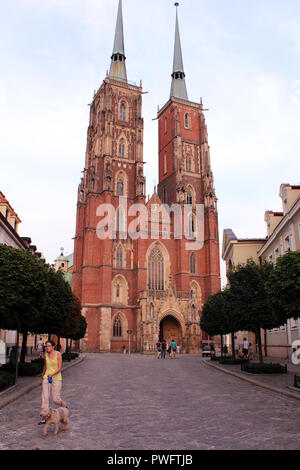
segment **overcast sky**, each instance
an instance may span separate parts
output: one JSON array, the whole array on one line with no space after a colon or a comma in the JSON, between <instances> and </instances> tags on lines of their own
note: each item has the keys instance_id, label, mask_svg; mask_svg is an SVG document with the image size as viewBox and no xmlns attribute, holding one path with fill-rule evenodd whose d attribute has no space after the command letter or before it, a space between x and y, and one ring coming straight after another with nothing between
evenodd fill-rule
<instances>
[{"instance_id":1,"label":"overcast sky","mask_svg":"<svg viewBox=\"0 0 300 470\"><path fill-rule=\"evenodd\" d=\"M22 220L20 235L30 237L51 264L64 246L66 255L72 252L75 229L77 190L84 165L89 109L94 90L99 88L109 68L114 36L118 0L0 0L0 188ZM202 95L206 113L216 193L218 198L220 238L222 243L223 228L232 228L238 237L266 237L264 214L265 210L282 210L279 189L281 183L299 184L300 110L300 0L209 0L181 0L179 11L179 19L184 62L189 100L199 102ZM124 29L128 79L138 83L142 78L144 87L143 112L145 123L144 158L146 162L147 194L152 194L154 184L158 183L157 121L152 121L156 116L157 106L163 107L169 97L173 56L175 21L175 9L173 0L123 0Z\"/></svg>"}]
</instances>

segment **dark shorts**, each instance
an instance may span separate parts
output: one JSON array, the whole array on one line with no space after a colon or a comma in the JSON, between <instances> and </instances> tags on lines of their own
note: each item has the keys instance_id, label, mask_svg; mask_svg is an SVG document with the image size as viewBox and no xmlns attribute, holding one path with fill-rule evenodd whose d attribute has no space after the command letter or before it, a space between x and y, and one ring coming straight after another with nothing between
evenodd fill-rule
<instances>
[{"instance_id":1,"label":"dark shorts","mask_svg":"<svg viewBox=\"0 0 300 470\"><path fill-rule=\"evenodd\" d=\"M246 355L248 354L248 349L243 349L243 354Z\"/></svg>"}]
</instances>

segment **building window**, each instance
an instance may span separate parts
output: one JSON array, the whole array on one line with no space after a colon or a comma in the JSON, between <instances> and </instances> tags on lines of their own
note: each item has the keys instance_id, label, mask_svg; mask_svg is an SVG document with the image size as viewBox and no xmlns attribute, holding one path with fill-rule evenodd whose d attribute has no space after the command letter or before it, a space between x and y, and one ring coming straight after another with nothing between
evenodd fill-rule
<instances>
[{"instance_id":1,"label":"building window","mask_svg":"<svg viewBox=\"0 0 300 470\"><path fill-rule=\"evenodd\" d=\"M124 183L122 178L119 178L117 184L117 196L123 196L124 194Z\"/></svg>"},{"instance_id":2,"label":"building window","mask_svg":"<svg viewBox=\"0 0 300 470\"><path fill-rule=\"evenodd\" d=\"M126 121L126 105L123 101L120 106L120 121Z\"/></svg>"},{"instance_id":3,"label":"building window","mask_svg":"<svg viewBox=\"0 0 300 470\"><path fill-rule=\"evenodd\" d=\"M116 231L117 233L122 232L126 232L125 227L125 219L124 212L122 207L120 207L117 209L116 216Z\"/></svg>"},{"instance_id":4,"label":"building window","mask_svg":"<svg viewBox=\"0 0 300 470\"><path fill-rule=\"evenodd\" d=\"M119 298L120 296L120 286L118 283L116 286L116 297Z\"/></svg>"},{"instance_id":5,"label":"building window","mask_svg":"<svg viewBox=\"0 0 300 470\"><path fill-rule=\"evenodd\" d=\"M196 272L196 260L195 253L192 253L190 257L190 272L191 274L195 274Z\"/></svg>"},{"instance_id":6,"label":"building window","mask_svg":"<svg viewBox=\"0 0 300 470\"><path fill-rule=\"evenodd\" d=\"M167 174L167 154L165 151L164 156L164 175Z\"/></svg>"},{"instance_id":7,"label":"building window","mask_svg":"<svg viewBox=\"0 0 300 470\"><path fill-rule=\"evenodd\" d=\"M186 162L186 170L188 171L192 171L192 167L191 158L189 157L187 157Z\"/></svg>"},{"instance_id":8,"label":"building window","mask_svg":"<svg viewBox=\"0 0 300 470\"><path fill-rule=\"evenodd\" d=\"M165 185L163 188L163 203L166 204L167 204L167 189Z\"/></svg>"},{"instance_id":9,"label":"building window","mask_svg":"<svg viewBox=\"0 0 300 470\"><path fill-rule=\"evenodd\" d=\"M167 118L165 118L164 123L164 132L166 135L168 128L168 122Z\"/></svg>"},{"instance_id":10,"label":"building window","mask_svg":"<svg viewBox=\"0 0 300 470\"><path fill-rule=\"evenodd\" d=\"M161 252L158 248L154 248L151 252L148 261L148 273L149 279L148 286L149 290L162 291L164 290L164 260Z\"/></svg>"},{"instance_id":11,"label":"building window","mask_svg":"<svg viewBox=\"0 0 300 470\"><path fill-rule=\"evenodd\" d=\"M194 238L195 236L195 223L194 219L193 214L190 214L189 217L189 225L188 227L189 231L188 229L189 238Z\"/></svg>"},{"instance_id":12,"label":"building window","mask_svg":"<svg viewBox=\"0 0 300 470\"><path fill-rule=\"evenodd\" d=\"M122 337L122 325L121 320L119 316L117 316L114 321L113 326L113 337Z\"/></svg>"},{"instance_id":13,"label":"building window","mask_svg":"<svg viewBox=\"0 0 300 470\"><path fill-rule=\"evenodd\" d=\"M189 190L187 193L187 203L188 205L192 205L193 203L193 199L192 194Z\"/></svg>"},{"instance_id":14,"label":"building window","mask_svg":"<svg viewBox=\"0 0 300 470\"><path fill-rule=\"evenodd\" d=\"M122 137L122 139L120 139L119 144L118 156L121 158L124 158L125 156L125 141Z\"/></svg>"},{"instance_id":15,"label":"building window","mask_svg":"<svg viewBox=\"0 0 300 470\"><path fill-rule=\"evenodd\" d=\"M284 242L285 248L285 252L287 252L291 251L292 246L291 245L291 236L288 235L285 239Z\"/></svg>"},{"instance_id":16,"label":"building window","mask_svg":"<svg viewBox=\"0 0 300 470\"><path fill-rule=\"evenodd\" d=\"M184 120L184 125L186 129L189 129L190 128L189 121L190 121L189 118L189 114L187 113L185 113Z\"/></svg>"},{"instance_id":17,"label":"building window","mask_svg":"<svg viewBox=\"0 0 300 470\"><path fill-rule=\"evenodd\" d=\"M121 269L123 266L123 250L121 246L120 245L117 249L116 256L116 267Z\"/></svg>"}]
</instances>

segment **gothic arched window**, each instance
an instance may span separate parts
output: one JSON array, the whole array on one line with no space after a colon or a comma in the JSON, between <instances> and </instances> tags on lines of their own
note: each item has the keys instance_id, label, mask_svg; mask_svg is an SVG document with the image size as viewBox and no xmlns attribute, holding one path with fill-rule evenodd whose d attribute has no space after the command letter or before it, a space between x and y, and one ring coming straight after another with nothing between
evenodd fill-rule
<instances>
[{"instance_id":1,"label":"gothic arched window","mask_svg":"<svg viewBox=\"0 0 300 470\"><path fill-rule=\"evenodd\" d=\"M195 253L192 253L190 257L190 272L191 274L195 274L196 272L196 262Z\"/></svg>"},{"instance_id":2,"label":"gothic arched window","mask_svg":"<svg viewBox=\"0 0 300 470\"><path fill-rule=\"evenodd\" d=\"M119 176L117 183L117 196L123 196L124 194L124 183L122 178L120 177Z\"/></svg>"},{"instance_id":3,"label":"gothic arched window","mask_svg":"<svg viewBox=\"0 0 300 470\"><path fill-rule=\"evenodd\" d=\"M154 248L151 252L148 261L148 286L149 290L162 291L164 290L164 260L161 252L158 248Z\"/></svg>"},{"instance_id":4,"label":"gothic arched window","mask_svg":"<svg viewBox=\"0 0 300 470\"><path fill-rule=\"evenodd\" d=\"M190 157L187 157L186 162L186 169L187 171L191 171L192 170L192 166L191 159Z\"/></svg>"},{"instance_id":5,"label":"gothic arched window","mask_svg":"<svg viewBox=\"0 0 300 470\"><path fill-rule=\"evenodd\" d=\"M189 115L187 112L184 117L184 124L186 129L189 129Z\"/></svg>"},{"instance_id":6,"label":"gothic arched window","mask_svg":"<svg viewBox=\"0 0 300 470\"><path fill-rule=\"evenodd\" d=\"M120 286L118 283L116 286L116 297L119 298L120 298Z\"/></svg>"},{"instance_id":7,"label":"gothic arched window","mask_svg":"<svg viewBox=\"0 0 300 470\"><path fill-rule=\"evenodd\" d=\"M124 209L121 207L119 207L116 212L116 232L124 232L126 231L125 226L125 220Z\"/></svg>"},{"instance_id":8,"label":"gothic arched window","mask_svg":"<svg viewBox=\"0 0 300 470\"><path fill-rule=\"evenodd\" d=\"M189 221L188 230L189 238L194 238L195 236L195 223L194 218L192 212L189 216L188 223Z\"/></svg>"},{"instance_id":9,"label":"gothic arched window","mask_svg":"<svg viewBox=\"0 0 300 470\"><path fill-rule=\"evenodd\" d=\"M113 337L122 337L122 324L121 320L119 316L117 316L114 321L113 326Z\"/></svg>"},{"instance_id":10,"label":"gothic arched window","mask_svg":"<svg viewBox=\"0 0 300 470\"><path fill-rule=\"evenodd\" d=\"M122 137L119 142L118 156L121 158L124 158L125 156L125 141Z\"/></svg>"},{"instance_id":11,"label":"gothic arched window","mask_svg":"<svg viewBox=\"0 0 300 470\"><path fill-rule=\"evenodd\" d=\"M187 194L187 203L188 205L192 205L193 203L193 197L191 191L188 191Z\"/></svg>"},{"instance_id":12,"label":"gothic arched window","mask_svg":"<svg viewBox=\"0 0 300 470\"><path fill-rule=\"evenodd\" d=\"M120 121L126 121L126 105L123 101L120 106Z\"/></svg>"},{"instance_id":13,"label":"gothic arched window","mask_svg":"<svg viewBox=\"0 0 300 470\"><path fill-rule=\"evenodd\" d=\"M123 266L123 251L121 246L120 245L117 249L116 256L116 267L118 268L122 268Z\"/></svg>"}]
</instances>

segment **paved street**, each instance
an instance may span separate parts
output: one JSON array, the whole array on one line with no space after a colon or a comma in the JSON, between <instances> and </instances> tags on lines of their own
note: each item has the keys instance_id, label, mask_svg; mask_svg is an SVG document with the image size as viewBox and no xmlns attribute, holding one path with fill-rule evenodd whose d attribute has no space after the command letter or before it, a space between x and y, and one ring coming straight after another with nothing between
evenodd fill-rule
<instances>
[{"instance_id":1,"label":"paved street","mask_svg":"<svg viewBox=\"0 0 300 470\"><path fill-rule=\"evenodd\" d=\"M151 356L133 355L129 356L108 354L104 355L88 354L85 360L64 373L63 395L70 409L70 431L54 436L51 431L45 439L42 435L43 427L38 425L41 389L37 388L15 402L0 410L0 449L80 449L155 450L260 449L300 449L300 402L257 387L209 367L203 363L200 356L181 356L173 360L159 360Z\"/></svg>"}]
</instances>

